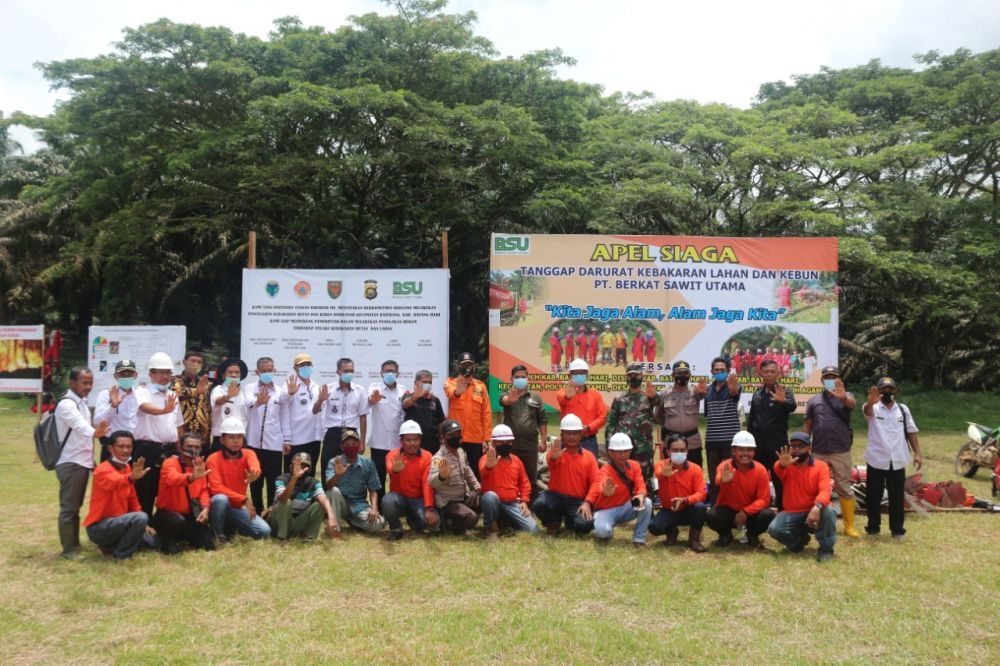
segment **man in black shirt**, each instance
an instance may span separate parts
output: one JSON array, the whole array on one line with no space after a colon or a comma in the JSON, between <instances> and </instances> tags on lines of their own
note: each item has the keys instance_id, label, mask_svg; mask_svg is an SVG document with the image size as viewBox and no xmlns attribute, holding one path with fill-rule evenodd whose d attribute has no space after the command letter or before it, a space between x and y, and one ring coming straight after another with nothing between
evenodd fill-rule
<instances>
[{"instance_id":1,"label":"man in black shirt","mask_svg":"<svg viewBox=\"0 0 1000 666\"><path fill-rule=\"evenodd\" d=\"M778 458L780 449L789 445L788 432L789 414L795 411L796 404L793 392L777 382L779 374L777 363L773 360L766 360L761 363L762 386L752 396L747 430L754 436L757 445L756 458L769 471L775 492L776 506L781 509L782 489L781 482L774 472L774 465Z\"/></svg>"},{"instance_id":2,"label":"man in black shirt","mask_svg":"<svg viewBox=\"0 0 1000 666\"><path fill-rule=\"evenodd\" d=\"M427 370L419 370L414 377L414 391L405 395L402 401L406 420L413 420L419 424L422 432L421 446L433 454L437 452L440 445L438 430L441 423L445 417L441 402L431 391L433 379L432 373Z\"/></svg>"}]
</instances>

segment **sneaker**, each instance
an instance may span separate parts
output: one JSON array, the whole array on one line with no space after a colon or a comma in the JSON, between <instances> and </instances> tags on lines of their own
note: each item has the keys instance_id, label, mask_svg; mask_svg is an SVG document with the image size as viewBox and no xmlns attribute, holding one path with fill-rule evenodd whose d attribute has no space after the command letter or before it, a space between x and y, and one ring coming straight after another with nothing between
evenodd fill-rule
<instances>
[{"instance_id":1,"label":"sneaker","mask_svg":"<svg viewBox=\"0 0 1000 666\"><path fill-rule=\"evenodd\" d=\"M830 561L830 560L834 559L834 553L832 550L828 550L820 549L817 555L817 560L820 562Z\"/></svg>"},{"instance_id":2,"label":"sneaker","mask_svg":"<svg viewBox=\"0 0 1000 666\"><path fill-rule=\"evenodd\" d=\"M83 556L79 550L70 550L68 551L64 551L59 554L62 559L73 560L79 559Z\"/></svg>"},{"instance_id":3,"label":"sneaker","mask_svg":"<svg viewBox=\"0 0 1000 666\"><path fill-rule=\"evenodd\" d=\"M906 536L905 533L901 533L897 534L893 533L895 534L892 534L892 538L898 540L904 540Z\"/></svg>"},{"instance_id":4,"label":"sneaker","mask_svg":"<svg viewBox=\"0 0 1000 666\"><path fill-rule=\"evenodd\" d=\"M750 549L757 550L764 550L765 547L760 540L759 536L747 536L747 545Z\"/></svg>"},{"instance_id":5,"label":"sneaker","mask_svg":"<svg viewBox=\"0 0 1000 666\"><path fill-rule=\"evenodd\" d=\"M388 533L387 540L391 542L397 541L403 538L403 532L400 530L393 530Z\"/></svg>"}]
</instances>

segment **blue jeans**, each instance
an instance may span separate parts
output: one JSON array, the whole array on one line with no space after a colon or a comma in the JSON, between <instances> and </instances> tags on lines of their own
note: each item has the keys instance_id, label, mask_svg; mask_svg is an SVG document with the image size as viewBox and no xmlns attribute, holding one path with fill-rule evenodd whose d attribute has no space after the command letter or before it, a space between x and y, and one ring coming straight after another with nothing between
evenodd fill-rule
<instances>
[{"instance_id":1,"label":"blue jeans","mask_svg":"<svg viewBox=\"0 0 1000 666\"><path fill-rule=\"evenodd\" d=\"M583 503L583 498L566 495L549 490L545 490L539 494L535 502L531 505L531 509L545 527L557 527L565 520L567 528L572 530L578 534L585 534L594 528L594 520L585 520L577 511Z\"/></svg>"},{"instance_id":2,"label":"blue jeans","mask_svg":"<svg viewBox=\"0 0 1000 666\"><path fill-rule=\"evenodd\" d=\"M649 498L645 498L642 508L637 510L628 502L613 508L599 510L594 513L594 528L595 536L599 539L611 539L615 525L630 522L636 519L636 524L633 531L632 541L636 543L646 543L647 528L650 522L652 514L652 502Z\"/></svg>"},{"instance_id":3,"label":"blue jeans","mask_svg":"<svg viewBox=\"0 0 1000 666\"><path fill-rule=\"evenodd\" d=\"M679 526L686 525L695 530L701 530L704 524L707 508L707 503L699 502L680 511L674 511L667 509L661 509L649 524L649 532L654 535L664 535Z\"/></svg>"},{"instance_id":4,"label":"blue jeans","mask_svg":"<svg viewBox=\"0 0 1000 666\"><path fill-rule=\"evenodd\" d=\"M409 498L395 492L390 492L385 495L382 501L382 512L390 531L401 532L402 528L401 518L405 516L412 530L421 531L427 527L424 518L424 501L422 497L416 498Z\"/></svg>"},{"instance_id":5,"label":"blue jeans","mask_svg":"<svg viewBox=\"0 0 1000 666\"><path fill-rule=\"evenodd\" d=\"M498 520L502 516L513 525L515 529L534 534L539 530L533 517L523 515L519 503L515 501L505 503L501 501L496 493L492 491L487 491L480 497L480 507L482 514L484 527L487 528Z\"/></svg>"},{"instance_id":6,"label":"blue jeans","mask_svg":"<svg viewBox=\"0 0 1000 666\"><path fill-rule=\"evenodd\" d=\"M116 559L125 559L131 556L138 548L144 535L148 522L148 517L146 513L140 511L104 519L87 527L86 531L90 540L97 545L113 550L113 554Z\"/></svg>"},{"instance_id":7,"label":"blue jeans","mask_svg":"<svg viewBox=\"0 0 1000 666\"><path fill-rule=\"evenodd\" d=\"M808 512L790 512L782 511L774 518L768 529L768 534L777 541L789 548L794 548L805 541L808 535L807 528L805 522ZM815 532L821 550L832 551L836 540L836 515L831 506L827 505L821 510L819 523Z\"/></svg>"},{"instance_id":8,"label":"blue jeans","mask_svg":"<svg viewBox=\"0 0 1000 666\"><path fill-rule=\"evenodd\" d=\"M599 449L596 436L592 435L591 436L583 437L580 443L580 447L591 452L594 455L595 459L599 458Z\"/></svg>"},{"instance_id":9,"label":"blue jeans","mask_svg":"<svg viewBox=\"0 0 1000 666\"><path fill-rule=\"evenodd\" d=\"M256 539L261 539L270 536L271 528L258 514L251 519L248 512L245 508L235 509L231 507L229 499L226 495L220 493L212 496L210 501L209 520L211 527L217 537L226 537L226 528L233 527L238 534Z\"/></svg>"}]
</instances>

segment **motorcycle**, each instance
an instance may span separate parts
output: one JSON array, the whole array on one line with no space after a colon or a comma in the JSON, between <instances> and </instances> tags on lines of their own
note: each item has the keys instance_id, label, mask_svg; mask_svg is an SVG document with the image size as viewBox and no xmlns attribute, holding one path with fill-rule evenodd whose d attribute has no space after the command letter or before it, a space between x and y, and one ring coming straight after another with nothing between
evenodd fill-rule
<instances>
[{"instance_id":1,"label":"motorcycle","mask_svg":"<svg viewBox=\"0 0 1000 666\"><path fill-rule=\"evenodd\" d=\"M956 473L966 478L972 478L981 465L992 470L996 468L1000 459L1000 426L992 430L976 423L968 422L967 434L970 440L960 448L956 457L955 466ZM996 479L994 479L994 491L996 488Z\"/></svg>"}]
</instances>

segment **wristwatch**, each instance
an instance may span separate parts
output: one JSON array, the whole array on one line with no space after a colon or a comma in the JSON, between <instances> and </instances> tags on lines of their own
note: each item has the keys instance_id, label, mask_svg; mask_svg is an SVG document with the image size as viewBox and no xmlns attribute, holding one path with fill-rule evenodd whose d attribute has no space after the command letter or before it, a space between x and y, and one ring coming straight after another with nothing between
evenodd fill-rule
<instances>
[{"instance_id":1,"label":"wristwatch","mask_svg":"<svg viewBox=\"0 0 1000 666\"><path fill-rule=\"evenodd\" d=\"M821 503L817 502L815 505L816 508L820 510L822 510L824 507L825 506Z\"/></svg>"}]
</instances>

